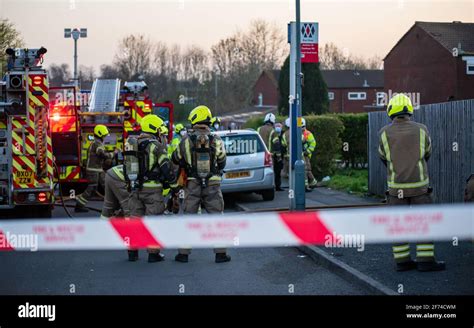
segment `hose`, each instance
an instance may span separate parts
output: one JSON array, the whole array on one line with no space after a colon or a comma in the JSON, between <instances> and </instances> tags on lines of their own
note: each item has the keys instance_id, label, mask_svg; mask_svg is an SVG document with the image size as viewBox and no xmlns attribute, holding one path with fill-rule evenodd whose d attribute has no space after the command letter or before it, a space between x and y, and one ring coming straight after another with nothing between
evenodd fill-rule
<instances>
[{"instance_id":1,"label":"hose","mask_svg":"<svg viewBox=\"0 0 474 328\"><path fill-rule=\"evenodd\" d=\"M57 165L55 161L53 161L53 163L58 179L57 185L59 186L59 194L61 201L63 207L65 211L69 218L74 218L69 212L67 208L68 206L65 204L63 196L62 187L60 177L60 172Z\"/></svg>"}]
</instances>

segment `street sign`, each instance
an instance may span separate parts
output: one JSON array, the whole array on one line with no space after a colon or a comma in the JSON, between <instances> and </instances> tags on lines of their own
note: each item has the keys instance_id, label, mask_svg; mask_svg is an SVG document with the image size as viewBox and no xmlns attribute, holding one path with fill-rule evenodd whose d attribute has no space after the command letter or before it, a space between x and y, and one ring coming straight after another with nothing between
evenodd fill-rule
<instances>
[{"instance_id":1,"label":"street sign","mask_svg":"<svg viewBox=\"0 0 474 328\"><path fill-rule=\"evenodd\" d=\"M318 41L319 28L318 23L314 22L306 22L301 24L301 30L300 28L301 36L301 63L319 63L318 48Z\"/></svg>"}]
</instances>

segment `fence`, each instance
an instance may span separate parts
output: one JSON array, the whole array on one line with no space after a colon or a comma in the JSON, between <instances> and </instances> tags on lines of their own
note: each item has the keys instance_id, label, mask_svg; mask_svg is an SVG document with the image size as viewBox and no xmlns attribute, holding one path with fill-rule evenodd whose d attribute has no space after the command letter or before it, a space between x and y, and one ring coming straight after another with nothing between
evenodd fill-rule
<instances>
[{"instance_id":1,"label":"fence","mask_svg":"<svg viewBox=\"0 0 474 328\"><path fill-rule=\"evenodd\" d=\"M432 155L428 163L428 169L435 203L450 203L463 201L463 196L466 180L474 170L474 99L468 100L434 104L420 106L420 110L415 110L413 119L426 125L430 133L432 141ZM368 127L368 140L369 192L379 195L383 195L386 189L386 168L380 160L378 154L379 137L377 132L390 121L385 112L374 112L369 114Z\"/></svg>"}]
</instances>

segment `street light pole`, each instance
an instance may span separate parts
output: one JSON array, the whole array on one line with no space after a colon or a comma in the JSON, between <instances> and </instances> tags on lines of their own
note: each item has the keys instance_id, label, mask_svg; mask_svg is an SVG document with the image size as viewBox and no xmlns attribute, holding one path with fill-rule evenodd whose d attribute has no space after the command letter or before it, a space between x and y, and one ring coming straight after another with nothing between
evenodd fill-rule
<instances>
[{"instance_id":1,"label":"street light pole","mask_svg":"<svg viewBox=\"0 0 474 328\"><path fill-rule=\"evenodd\" d=\"M78 86L78 82L77 67L77 58L78 60L77 53L77 38L74 38L74 71L73 75L74 77L75 85Z\"/></svg>"},{"instance_id":2,"label":"street light pole","mask_svg":"<svg viewBox=\"0 0 474 328\"><path fill-rule=\"evenodd\" d=\"M87 38L87 29L85 28L77 29L65 28L64 31L64 37L67 38L73 38L74 42L74 69L73 76L74 84L77 88L79 86L78 75L78 68L77 70L78 63L77 46L77 42L79 38Z\"/></svg>"}]
</instances>

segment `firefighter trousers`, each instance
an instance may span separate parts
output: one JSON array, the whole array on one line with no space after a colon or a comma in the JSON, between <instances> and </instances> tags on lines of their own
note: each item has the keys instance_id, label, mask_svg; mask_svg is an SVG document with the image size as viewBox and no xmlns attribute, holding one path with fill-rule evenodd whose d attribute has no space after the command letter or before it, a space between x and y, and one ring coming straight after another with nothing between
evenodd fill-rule
<instances>
[{"instance_id":1,"label":"firefighter trousers","mask_svg":"<svg viewBox=\"0 0 474 328\"><path fill-rule=\"evenodd\" d=\"M76 197L76 206L80 207L84 207L87 203L93 196L96 191L97 191L99 184L103 185L103 180L101 177L101 172L91 171L86 171L86 177L89 182L89 183L86 189L83 193Z\"/></svg>"},{"instance_id":2,"label":"firefighter trousers","mask_svg":"<svg viewBox=\"0 0 474 328\"><path fill-rule=\"evenodd\" d=\"M273 166L274 170L275 184L276 189L280 189L281 187L281 180L283 165L283 160L274 157Z\"/></svg>"},{"instance_id":3,"label":"firefighter trousers","mask_svg":"<svg viewBox=\"0 0 474 328\"><path fill-rule=\"evenodd\" d=\"M287 157L285 156L283 160L283 168L281 172L281 177L286 178L290 177L289 176L289 157Z\"/></svg>"},{"instance_id":4,"label":"firefighter trousers","mask_svg":"<svg viewBox=\"0 0 474 328\"><path fill-rule=\"evenodd\" d=\"M316 184L317 182L312 172L311 164L311 160L309 156L304 156L305 168L306 177L305 184L306 187L310 187L312 188L316 187Z\"/></svg>"},{"instance_id":5,"label":"firefighter trousers","mask_svg":"<svg viewBox=\"0 0 474 328\"><path fill-rule=\"evenodd\" d=\"M150 188L144 187L140 190L133 191L130 197L129 202L129 206L130 216L141 217L145 216L160 215L164 213L165 209L165 205L161 187L156 187ZM159 253L160 249L158 245L148 245L148 253Z\"/></svg>"},{"instance_id":6,"label":"firefighter trousers","mask_svg":"<svg viewBox=\"0 0 474 328\"><path fill-rule=\"evenodd\" d=\"M220 184L208 185L207 187L203 187L196 179L189 179L185 188L184 189L184 195L183 210L185 214L197 214L200 206L210 214L219 213L223 213L224 209L224 201L221 189ZM179 248L179 254L190 254L192 249L185 247L187 248ZM215 248L213 253L226 253L226 248Z\"/></svg>"},{"instance_id":7,"label":"firefighter trousers","mask_svg":"<svg viewBox=\"0 0 474 328\"><path fill-rule=\"evenodd\" d=\"M127 217L130 215L129 206L130 193L128 192L126 183L110 173L105 174L105 183L104 190L105 188L104 202L101 214L101 218L109 218L113 216L122 216Z\"/></svg>"},{"instance_id":8,"label":"firefighter trousers","mask_svg":"<svg viewBox=\"0 0 474 328\"><path fill-rule=\"evenodd\" d=\"M400 198L396 196L388 195L388 205L393 206L398 206L403 205L408 206L413 205L432 204L432 198L430 193L426 193L421 195L412 197ZM434 246L433 242L421 242L416 244L416 260L419 262L431 262L435 260L434 251ZM407 262L411 260L410 251L410 247L409 243L397 243L392 246L393 255L396 263L400 263Z\"/></svg>"}]
</instances>

